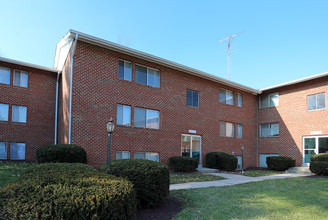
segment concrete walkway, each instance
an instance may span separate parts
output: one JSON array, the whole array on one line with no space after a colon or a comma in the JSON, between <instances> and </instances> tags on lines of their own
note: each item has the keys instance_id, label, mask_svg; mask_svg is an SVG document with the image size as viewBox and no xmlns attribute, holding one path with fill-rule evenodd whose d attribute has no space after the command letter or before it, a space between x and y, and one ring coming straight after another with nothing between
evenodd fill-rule
<instances>
[{"instance_id":1,"label":"concrete walkway","mask_svg":"<svg viewBox=\"0 0 328 220\"><path fill-rule=\"evenodd\" d=\"M235 185L243 184L245 183L258 181L276 179L281 179L298 177L307 176L309 175L291 174L285 174L287 173L281 174L268 176L254 177L249 177L241 175L222 173L207 173L204 175L211 175L220 176L225 178L227 179L215 181L199 182L186 183L176 184L171 184L170 186L170 190L190 189L197 188L215 187L219 187Z\"/></svg>"}]
</instances>

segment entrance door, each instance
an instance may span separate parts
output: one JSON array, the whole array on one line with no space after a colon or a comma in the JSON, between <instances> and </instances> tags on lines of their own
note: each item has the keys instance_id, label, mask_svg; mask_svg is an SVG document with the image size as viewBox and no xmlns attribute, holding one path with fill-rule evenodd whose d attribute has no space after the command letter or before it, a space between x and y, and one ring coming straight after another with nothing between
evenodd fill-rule
<instances>
[{"instance_id":1,"label":"entrance door","mask_svg":"<svg viewBox=\"0 0 328 220\"><path fill-rule=\"evenodd\" d=\"M314 155L320 153L324 153L328 152L328 136L313 136L309 137L303 137L303 162L304 164L308 164L311 162L310 158Z\"/></svg>"},{"instance_id":2,"label":"entrance door","mask_svg":"<svg viewBox=\"0 0 328 220\"><path fill-rule=\"evenodd\" d=\"M201 136L191 135L182 135L181 147L182 149L182 156L186 156L191 157L197 159L199 164L201 164Z\"/></svg>"}]
</instances>

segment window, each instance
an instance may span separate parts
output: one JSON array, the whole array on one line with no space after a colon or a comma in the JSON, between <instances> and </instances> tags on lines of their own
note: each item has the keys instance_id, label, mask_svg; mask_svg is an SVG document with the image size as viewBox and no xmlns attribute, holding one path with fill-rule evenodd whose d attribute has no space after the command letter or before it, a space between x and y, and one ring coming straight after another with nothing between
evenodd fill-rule
<instances>
[{"instance_id":1,"label":"window","mask_svg":"<svg viewBox=\"0 0 328 220\"><path fill-rule=\"evenodd\" d=\"M242 138L243 126L241 124L237 124L236 127L236 138Z\"/></svg>"},{"instance_id":2,"label":"window","mask_svg":"<svg viewBox=\"0 0 328 220\"><path fill-rule=\"evenodd\" d=\"M157 70L151 68L143 67L145 66L136 65L136 70L135 81L138 83L144 84L156 87L160 87L160 72Z\"/></svg>"},{"instance_id":3,"label":"window","mask_svg":"<svg viewBox=\"0 0 328 220\"><path fill-rule=\"evenodd\" d=\"M145 159L155 161L157 161L158 163L159 159L159 153L151 153L147 152L147 153L140 152L136 152L135 154L134 152L134 159Z\"/></svg>"},{"instance_id":4,"label":"window","mask_svg":"<svg viewBox=\"0 0 328 220\"><path fill-rule=\"evenodd\" d=\"M10 82L10 69L2 67L0 67L0 83L4 84L8 84L9 86Z\"/></svg>"},{"instance_id":5,"label":"window","mask_svg":"<svg viewBox=\"0 0 328 220\"><path fill-rule=\"evenodd\" d=\"M271 94L261 95L260 98L260 107L261 109L270 107L274 107L279 105L279 93L273 93Z\"/></svg>"},{"instance_id":6,"label":"window","mask_svg":"<svg viewBox=\"0 0 328 220\"><path fill-rule=\"evenodd\" d=\"M141 127L155 129L159 129L159 123L160 121L159 117L160 115L159 111L144 109L139 108L135 108L134 111L134 126L137 127Z\"/></svg>"},{"instance_id":7,"label":"window","mask_svg":"<svg viewBox=\"0 0 328 220\"><path fill-rule=\"evenodd\" d=\"M119 61L118 72L118 76L121 80L122 79L130 81L132 80L132 66L131 62L120 60Z\"/></svg>"},{"instance_id":8,"label":"window","mask_svg":"<svg viewBox=\"0 0 328 220\"><path fill-rule=\"evenodd\" d=\"M234 105L234 99L233 92L231 91L226 90L222 89L220 89L219 92L219 99L220 103L222 103L230 105Z\"/></svg>"},{"instance_id":9,"label":"window","mask_svg":"<svg viewBox=\"0 0 328 220\"><path fill-rule=\"evenodd\" d=\"M187 90L187 104L188 106L197 107L199 106L199 93L195 91Z\"/></svg>"},{"instance_id":10,"label":"window","mask_svg":"<svg viewBox=\"0 0 328 220\"><path fill-rule=\"evenodd\" d=\"M0 103L0 121L8 121L9 104L8 106L8 104L4 104Z\"/></svg>"},{"instance_id":11,"label":"window","mask_svg":"<svg viewBox=\"0 0 328 220\"><path fill-rule=\"evenodd\" d=\"M131 126L131 107L129 106L121 105L117 105L117 125Z\"/></svg>"},{"instance_id":12,"label":"window","mask_svg":"<svg viewBox=\"0 0 328 220\"><path fill-rule=\"evenodd\" d=\"M10 153L10 157L11 159L15 159L24 160L25 158L25 143L11 143Z\"/></svg>"},{"instance_id":13,"label":"window","mask_svg":"<svg viewBox=\"0 0 328 220\"><path fill-rule=\"evenodd\" d=\"M130 159L130 152L128 151L117 151L116 154L116 159Z\"/></svg>"},{"instance_id":14,"label":"window","mask_svg":"<svg viewBox=\"0 0 328 220\"><path fill-rule=\"evenodd\" d=\"M243 102L242 99L242 94L238 93L237 94L237 107L242 107Z\"/></svg>"},{"instance_id":15,"label":"window","mask_svg":"<svg viewBox=\"0 0 328 220\"><path fill-rule=\"evenodd\" d=\"M16 86L24 87L27 88L28 86L28 73L23 71L15 70L14 73L14 77L13 84Z\"/></svg>"},{"instance_id":16,"label":"window","mask_svg":"<svg viewBox=\"0 0 328 220\"><path fill-rule=\"evenodd\" d=\"M26 123L27 113L27 107L23 106L19 106L13 105L12 108L12 120L13 122L17 122Z\"/></svg>"},{"instance_id":17,"label":"window","mask_svg":"<svg viewBox=\"0 0 328 220\"><path fill-rule=\"evenodd\" d=\"M326 108L326 93L318 93L320 94L310 95L307 97L308 105L308 110L315 110L322 109Z\"/></svg>"},{"instance_id":18,"label":"window","mask_svg":"<svg viewBox=\"0 0 328 220\"><path fill-rule=\"evenodd\" d=\"M232 123L224 122L220 122L220 136L223 137L234 137L234 124Z\"/></svg>"},{"instance_id":19,"label":"window","mask_svg":"<svg viewBox=\"0 0 328 220\"><path fill-rule=\"evenodd\" d=\"M7 143L5 142L0 142L0 159L7 159Z\"/></svg>"},{"instance_id":20,"label":"window","mask_svg":"<svg viewBox=\"0 0 328 220\"><path fill-rule=\"evenodd\" d=\"M268 123L266 124L261 124L260 127L260 137L270 137L279 136L279 123Z\"/></svg>"}]
</instances>

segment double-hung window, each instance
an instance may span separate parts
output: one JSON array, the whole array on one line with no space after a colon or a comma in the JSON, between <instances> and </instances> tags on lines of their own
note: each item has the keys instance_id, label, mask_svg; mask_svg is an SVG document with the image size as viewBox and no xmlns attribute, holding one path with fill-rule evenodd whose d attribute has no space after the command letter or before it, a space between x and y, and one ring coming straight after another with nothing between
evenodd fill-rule
<instances>
[{"instance_id":1,"label":"double-hung window","mask_svg":"<svg viewBox=\"0 0 328 220\"><path fill-rule=\"evenodd\" d=\"M160 73L158 70L146 67L140 65L136 65L135 80L138 83L144 84L155 87L160 87Z\"/></svg>"},{"instance_id":2,"label":"double-hung window","mask_svg":"<svg viewBox=\"0 0 328 220\"><path fill-rule=\"evenodd\" d=\"M236 127L236 138L242 138L243 128L244 127L240 124L237 124Z\"/></svg>"},{"instance_id":3,"label":"double-hung window","mask_svg":"<svg viewBox=\"0 0 328 220\"><path fill-rule=\"evenodd\" d=\"M7 143L5 142L0 142L0 159L7 159Z\"/></svg>"},{"instance_id":4,"label":"double-hung window","mask_svg":"<svg viewBox=\"0 0 328 220\"><path fill-rule=\"evenodd\" d=\"M157 161L158 163L159 159L159 153L142 152L141 152L138 152L134 153L134 159L145 159L155 161Z\"/></svg>"},{"instance_id":5,"label":"double-hung window","mask_svg":"<svg viewBox=\"0 0 328 220\"><path fill-rule=\"evenodd\" d=\"M236 97L237 99L237 107L242 107L243 104L242 95L243 94L237 93Z\"/></svg>"},{"instance_id":6,"label":"double-hung window","mask_svg":"<svg viewBox=\"0 0 328 220\"><path fill-rule=\"evenodd\" d=\"M25 147L26 149L25 143L11 143L10 153L10 157L11 159L20 160L24 160L25 158Z\"/></svg>"},{"instance_id":7,"label":"double-hung window","mask_svg":"<svg viewBox=\"0 0 328 220\"><path fill-rule=\"evenodd\" d=\"M14 76L13 85L27 88L28 86L28 73L23 71L15 70L14 72Z\"/></svg>"},{"instance_id":8,"label":"double-hung window","mask_svg":"<svg viewBox=\"0 0 328 220\"><path fill-rule=\"evenodd\" d=\"M224 122L220 122L220 136L223 137L234 137L234 124L232 123Z\"/></svg>"},{"instance_id":9,"label":"double-hung window","mask_svg":"<svg viewBox=\"0 0 328 220\"><path fill-rule=\"evenodd\" d=\"M260 98L260 107L261 109L270 107L274 107L279 105L279 93L271 93L273 94L269 94L261 95Z\"/></svg>"},{"instance_id":10,"label":"double-hung window","mask_svg":"<svg viewBox=\"0 0 328 220\"><path fill-rule=\"evenodd\" d=\"M220 89L219 92L219 102L222 103L230 105L234 105L234 95L232 91L224 90L225 89Z\"/></svg>"},{"instance_id":11,"label":"double-hung window","mask_svg":"<svg viewBox=\"0 0 328 220\"><path fill-rule=\"evenodd\" d=\"M118 77L121 79L128 80L126 81L131 81L132 79L132 63L127 61L119 60L118 73Z\"/></svg>"},{"instance_id":12,"label":"double-hung window","mask_svg":"<svg viewBox=\"0 0 328 220\"><path fill-rule=\"evenodd\" d=\"M0 121L8 121L9 104L8 106L8 104L4 104L0 103Z\"/></svg>"},{"instance_id":13,"label":"double-hung window","mask_svg":"<svg viewBox=\"0 0 328 220\"><path fill-rule=\"evenodd\" d=\"M189 90L187 90L187 105L190 106L195 107L199 107L199 93L195 91Z\"/></svg>"},{"instance_id":14,"label":"double-hung window","mask_svg":"<svg viewBox=\"0 0 328 220\"><path fill-rule=\"evenodd\" d=\"M310 95L307 97L308 105L308 110L315 110L322 109L326 108L326 93L320 93L318 94Z\"/></svg>"},{"instance_id":15,"label":"double-hung window","mask_svg":"<svg viewBox=\"0 0 328 220\"><path fill-rule=\"evenodd\" d=\"M116 154L116 159L130 159L130 152L128 151L117 151Z\"/></svg>"},{"instance_id":16,"label":"double-hung window","mask_svg":"<svg viewBox=\"0 0 328 220\"><path fill-rule=\"evenodd\" d=\"M130 106L122 105L117 105L117 125L131 126L131 108Z\"/></svg>"},{"instance_id":17,"label":"double-hung window","mask_svg":"<svg viewBox=\"0 0 328 220\"><path fill-rule=\"evenodd\" d=\"M270 137L279 136L279 123L267 123L265 124L261 124L260 127L260 137Z\"/></svg>"},{"instance_id":18,"label":"double-hung window","mask_svg":"<svg viewBox=\"0 0 328 220\"><path fill-rule=\"evenodd\" d=\"M19 106L13 105L12 108L12 121L15 122L26 123L27 113L27 107L23 106Z\"/></svg>"},{"instance_id":19,"label":"double-hung window","mask_svg":"<svg viewBox=\"0 0 328 220\"><path fill-rule=\"evenodd\" d=\"M160 117L160 112L158 111L146 109L138 108L134 108L134 125L135 127L139 127L155 129L159 129Z\"/></svg>"},{"instance_id":20,"label":"double-hung window","mask_svg":"<svg viewBox=\"0 0 328 220\"><path fill-rule=\"evenodd\" d=\"M0 67L0 83L3 84L8 84L9 86L10 82L10 69L8 68Z\"/></svg>"}]
</instances>

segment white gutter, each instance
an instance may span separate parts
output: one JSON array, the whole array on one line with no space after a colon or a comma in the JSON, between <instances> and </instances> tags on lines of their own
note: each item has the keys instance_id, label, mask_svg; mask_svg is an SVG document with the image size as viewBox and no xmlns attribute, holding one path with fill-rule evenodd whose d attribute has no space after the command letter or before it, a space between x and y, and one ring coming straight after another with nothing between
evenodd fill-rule
<instances>
[{"instance_id":1,"label":"white gutter","mask_svg":"<svg viewBox=\"0 0 328 220\"><path fill-rule=\"evenodd\" d=\"M16 60L6 58L2 57L0 57L0 61L10 63L19 65L24 66L30 67L38 69L47 71L52 72L58 73L58 70L57 69L41 66L29 63Z\"/></svg>"},{"instance_id":2,"label":"white gutter","mask_svg":"<svg viewBox=\"0 0 328 220\"><path fill-rule=\"evenodd\" d=\"M69 115L69 144L71 144L71 133L72 121L71 123L72 118L71 113L72 115L72 91L73 87L72 89L73 83L73 73L74 57L73 59L75 51L78 38L79 35L76 33L75 37L75 41L73 46L71 58L71 70L70 87L70 98Z\"/></svg>"},{"instance_id":3,"label":"white gutter","mask_svg":"<svg viewBox=\"0 0 328 220\"><path fill-rule=\"evenodd\" d=\"M58 119L58 90L59 82L58 84L60 73L59 71L58 73L56 83L56 102L55 106L56 104L55 109L55 137L54 144L57 144L57 135Z\"/></svg>"}]
</instances>

